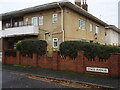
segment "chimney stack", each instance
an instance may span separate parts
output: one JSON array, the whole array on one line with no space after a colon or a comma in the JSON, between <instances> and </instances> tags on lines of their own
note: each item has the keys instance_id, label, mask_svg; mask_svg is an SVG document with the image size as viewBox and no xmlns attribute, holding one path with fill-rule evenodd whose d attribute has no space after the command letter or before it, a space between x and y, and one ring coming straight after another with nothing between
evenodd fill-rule
<instances>
[{"instance_id":1,"label":"chimney stack","mask_svg":"<svg viewBox=\"0 0 120 90\"><path fill-rule=\"evenodd\" d=\"M81 0L75 0L75 4L79 6L80 8L81 6Z\"/></svg>"},{"instance_id":2,"label":"chimney stack","mask_svg":"<svg viewBox=\"0 0 120 90\"><path fill-rule=\"evenodd\" d=\"M82 8L87 11L88 11L88 5L86 0L83 0Z\"/></svg>"}]
</instances>

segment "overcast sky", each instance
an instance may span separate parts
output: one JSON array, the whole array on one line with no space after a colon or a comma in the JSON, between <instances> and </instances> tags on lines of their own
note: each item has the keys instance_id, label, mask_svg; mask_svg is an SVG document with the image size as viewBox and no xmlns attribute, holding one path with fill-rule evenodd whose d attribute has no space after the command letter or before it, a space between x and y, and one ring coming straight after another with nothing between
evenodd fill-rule
<instances>
[{"instance_id":1,"label":"overcast sky","mask_svg":"<svg viewBox=\"0 0 120 90\"><path fill-rule=\"evenodd\" d=\"M88 6L88 12L92 14L105 22L109 24L112 24L118 26L118 3L120 0L87 0ZM0 14L3 13L12 11L17 10L18 10L34 6L43 4L57 1L61 1L59 0L0 0ZM68 0L73 3L74 3L74 0ZM0 26L1 28L1 24Z\"/></svg>"}]
</instances>

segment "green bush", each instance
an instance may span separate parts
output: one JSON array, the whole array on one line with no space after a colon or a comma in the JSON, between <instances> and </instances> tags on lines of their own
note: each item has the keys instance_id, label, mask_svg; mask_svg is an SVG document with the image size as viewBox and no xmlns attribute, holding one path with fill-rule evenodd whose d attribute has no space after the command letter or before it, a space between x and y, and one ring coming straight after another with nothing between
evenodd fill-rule
<instances>
[{"instance_id":1,"label":"green bush","mask_svg":"<svg viewBox=\"0 0 120 90\"><path fill-rule=\"evenodd\" d=\"M26 40L20 41L17 43L16 44L16 49L20 51L23 56L27 55L26 54L30 57L32 57L32 54L35 53L40 56L44 55L45 53L46 55L47 47L47 42L43 40L31 39L33 40Z\"/></svg>"},{"instance_id":2,"label":"green bush","mask_svg":"<svg viewBox=\"0 0 120 90\"><path fill-rule=\"evenodd\" d=\"M81 46L82 43L81 42L73 41L66 41L68 42L61 43L60 46L60 53L63 57L70 56L72 58L76 58L77 56L78 51L81 51L82 45Z\"/></svg>"},{"instance_id":3,"label":"green bush","mask_svg":"<svg viewBox=\"0 0 120 90\"><path fill-rule=\"evenodd\" d=\"M94 43L83 42L79 41L66 41L60 44L60 53L63 57L70 56L72 58L76 58L77 57L77 53L83 51L84 51L84 55L89 59L93 59L97 56L101 59L108 59L109 58L111 53L120 53L120 48L111 46L107 46Z\"/></svg>"},{"instance_id":4,"label":"green bush","mask_svg":"<svg viewBox=\"0 0 120 90\"><path fill-rule=\"evenodd\" d=\"M94 58L99 54L100 46L99 48L100 45L99 44L91 43L86 43L85 45L84 43L82 50L84 51L84 55L89 59L93 59Z\"/></svg>"},{"instance_id":5,"label":"green bush","mask_svg":"<svg viewBox=\"0 0 120 90\"><path fill-rule=\"evenodd\" d=\"M16 50L5 50L5 55L7 56L11 56L16 57Z\"/></svg>"}]
</instances>

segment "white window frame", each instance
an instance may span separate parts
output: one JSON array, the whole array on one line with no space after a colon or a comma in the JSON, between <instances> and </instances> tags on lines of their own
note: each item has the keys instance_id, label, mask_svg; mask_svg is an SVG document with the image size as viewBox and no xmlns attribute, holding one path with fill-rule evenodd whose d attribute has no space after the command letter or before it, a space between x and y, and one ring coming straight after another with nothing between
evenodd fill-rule
<instances>
[{"instance_id":1,"label":"white window frame","mask_svg":"<svg viewBox=\"0 0 120 90\"><path fill-rule=\"evenodd\" d=\"M38 26L38 17L32 17L32 25L34 26ZM35 20L36 20L36 21L35 22Z\"/></svg>"},{"instance_id":2,"label":"white window frame","mask_svg":"<svg viewBox=\"0 0 120 90\"><path fill-rule=\"evenodd\" d=\"M29 19L27 17L25 20L25 24L28 25L28 23Z\"/></svg>"},{"instance_id":3,"label":"white window frame","mask_svg":"<svg viewBox=\"0 0 120 90\"><path fill-rule=\"evenodd\" d=\"M19 21L19 26L23 26L23 21Z\"/></svg>"},{"instance_id":4,"label":"white window frame","mask_svg":"<svg viewBox=\"0 0 120 90\"><path fill-rule=\"evenodd\" d=\"M55 23L57 23L58 19L58 14L53 14L52 18L52 22Z\"/></svg>"},{"instance_id":5,"label":"white window frame","mask_svg":"<svg viewBox=\"0 0 120 90\"><path fill-rule=\"evenodd\" d=\"M5 28L9 28L9 23L6 23L6 24Z\"/></svg>"},{"instance_id":6,"label":"white window frame","mask_svg":"<svg viewBox=\"0 0 120 90\"><path fill-rule=\"evenodd\" d=\"M58 48L58 38L53 38L53 48ZM55 41L57 44L57 46L55 46Z\"/></svg>"},{"instance_id":7,"label":"white window frame","mask_svg":"<svg viewBox=\"0 0 120 90\"><path fill-rule=\"evenodd\" d=\"M100 34L100 27L98 26L96 26L96 34Z\"/></svg>"},{"instance_id":8,"label":"white window frame","mask_svg":"<svg viewBox=\"0 0 120 90\"><path fill-rule=\"evenodd\" d=\"M94 24L90 23L90 32L93 32L93 25Z\"/></svg>"},{"instance_id":9,"label":"white window frame","mask_svg":"<svg viewBox=\"0 0 120 90\"><path fill-rule=\"evenodd\" d=\"M44 17L42 16L40 16L39 19L39 25L43 25L43 21Z\"/></svg>"},{"instance_id":10,"label":"white window frame","mask_svg":"<svg viewBox=\"0 0 120 90\"><path fill-rule=\"evenodd\" d=\"M82 19L79 19L79 29L84 30L86 30L86 21Z\"/></svg>"},{"instance_id":11,"label":"white window frame","mask_svg":"<svg viewBox=\"0 0 120 90\"><path fill-rule=\"evenodd\" d=\"M18 22L14 22L14 27L17 27L18 26Z\"/></svg>"}]
</instances>

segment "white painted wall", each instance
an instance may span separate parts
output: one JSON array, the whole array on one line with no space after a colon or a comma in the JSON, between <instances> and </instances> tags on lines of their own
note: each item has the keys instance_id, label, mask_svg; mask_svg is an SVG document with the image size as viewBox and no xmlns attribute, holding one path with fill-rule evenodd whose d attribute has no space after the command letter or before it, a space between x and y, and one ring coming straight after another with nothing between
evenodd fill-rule
<instances>
[{"instance_id":1,"label":"white painted wall","mask_svg":"<svg viewBox=\"0 0 120 90\"><path fill-rule=\"evenodd\" d=\"M106 44L109 45L119 45L119 33L111 29L107 29L106 32L107 33L106 40Z\"/></svg>"},{"instance_id":2,"label":"white painted wall","mask_svg":"<svg viewBox=\"0 0 120 90\"><path fill-rule=\"evenodd\" d=\"M8 28L4 30L1 30L0 33L0 37L9 37L19 35L30 35L28 34L32 35L36 35L37 34L38 36L39 30L37 26L24 26L22 27Z\"/></svg>"}]
</instances>

